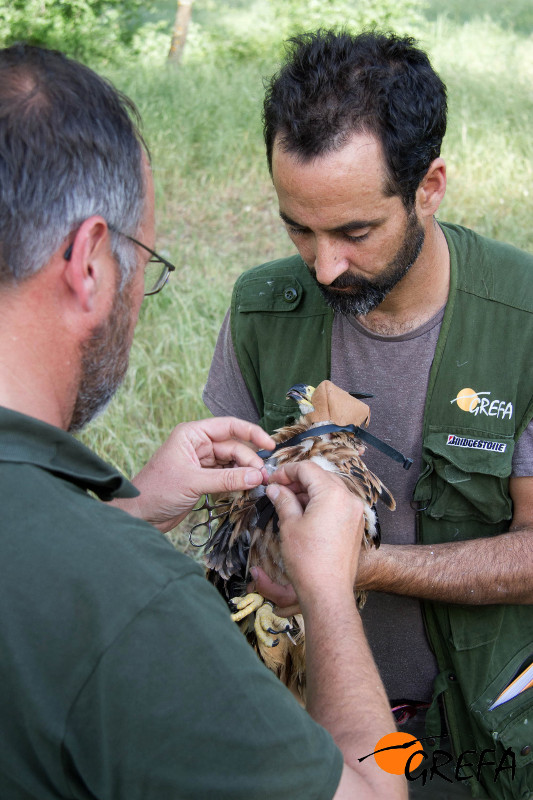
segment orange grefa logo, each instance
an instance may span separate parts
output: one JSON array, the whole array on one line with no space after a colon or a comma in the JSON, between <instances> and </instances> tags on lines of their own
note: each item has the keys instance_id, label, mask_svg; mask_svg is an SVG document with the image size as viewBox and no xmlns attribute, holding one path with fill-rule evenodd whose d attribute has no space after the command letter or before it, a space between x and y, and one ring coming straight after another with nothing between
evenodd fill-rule
<instances>
[{"instance_id":1,"label":"orange grefa logo","mask_svg":"<svg viewBox=\"0 0 533 800\"><path fill-rule=\"evenodd\" d=\"M375 760L380 768L388 773L400 775L412 771L418 767L423 761L422 746L419 740L413 735L403 732L393 732L381 738L377 743L374 752L369 755L374 755Z\"/></svg>"},{"instance_id":2,"label":"orange grefa logo","mask_svg":"<svg viewBox=\"0 0 533 800\"><path fill-rule=\"evenodd\" d=\"M380 768L391 774L404 775L409 782L420 781L423 787L428 782L440 779L448 783L466 781L473 777L480 781L482 770L486 781L496 782L501 772L511 770L511 780L515 778L516 764L516 757L511 747L504 750L499 761L496 760L496 750L492 748L483 749L479 754L474 750L469 750L460 754L455 763L452 753L441 749L434 749L430 756L423 748L422 742L429 741L434 745L435 737L417 739L414 735L401 731L388 734L378 741L373 752L358 759L359 763L372 756ZM451 763L455 769L445 774L440 770ZM487 771L491 767L490 777Z\"/></svg>"},{"instance_id":3,"label":"orange grefa logo","mask_svg":"<svg viewBox=\"0 0 533 800\"><path fill-rule=\"evenodd\" d=\"M479 391L469 388L463 388L458 392L457 396L450 401L450 403L457 403L458 408L468 413L471 413L477 416L479 414L491 417L495 417L503 419L507 418L512 419L513 413L513 405L510 401L495 399L491 399L491 392L487 391Z\"/></svg>"}]
</instances>

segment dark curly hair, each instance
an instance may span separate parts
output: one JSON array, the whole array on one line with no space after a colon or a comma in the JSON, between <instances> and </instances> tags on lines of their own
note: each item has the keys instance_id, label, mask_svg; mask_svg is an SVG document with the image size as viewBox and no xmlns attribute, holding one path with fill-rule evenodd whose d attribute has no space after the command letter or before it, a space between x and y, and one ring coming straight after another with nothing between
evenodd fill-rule
<instances>
[{"instance_id":1,"label":"dark curly hair","mask_svg":"<svg viewBox=\"0 0 533 800\"><path fill-rule=\"evenodd\" d=\"M267 87L263 111L263 125L269 168L272 174L272 151L275 138L287 152L295 153L304 161L341 148L354 133L365 132L376 136L382 145L388 169L387 195L399 195L407 208L412 207L416 190L432 162L439 154L446 127L447 103L445 85L433 69L426 54L415 46L414 39L389 33L365 32L357 35L329 30L318 30L293 37L288 42L287 58L279 72L272 77Z\"/></svg>"}]
</instances>

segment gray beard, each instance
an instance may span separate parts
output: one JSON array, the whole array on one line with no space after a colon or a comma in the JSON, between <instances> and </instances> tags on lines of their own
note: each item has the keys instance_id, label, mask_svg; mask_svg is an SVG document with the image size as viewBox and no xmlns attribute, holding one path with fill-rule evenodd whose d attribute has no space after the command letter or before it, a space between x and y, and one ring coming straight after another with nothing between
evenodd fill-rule
<instances>
[{"instance_id":1,"label":"gray beard","mask_svg":"<svg viewBox=\"0 0 533 800\"><path fill-rule=\"evenodd\" d=\"M386 267L380 276L372 280L364 277L351 275L347 272L341 275L333 282L327 286L317 283L326 303L337 313L345 315L365 315L380 305L392 289L402 280L418 258L424 244L425 232L412 211L408 218L404 240L395 257ZM338 292L334 289L349 289L349 291ZM311 270L313 276L316 280L315 271Z\"/></svg>"},{"instance_id":2,"label":"gray beard","mask_svg":"<svg viewBox=\"0 0 533 800\"><path fill-rule=\"evenodd\" d=\"M127 287L116 294L112 310L108 319L94 330L88 340L82 344L81 353L82 358L80 383L73 413L69 428L70 433L79 431L106 408L122 382L127 371L131 344L130 327L131 306Z\"/></svg>"}]
</instances>

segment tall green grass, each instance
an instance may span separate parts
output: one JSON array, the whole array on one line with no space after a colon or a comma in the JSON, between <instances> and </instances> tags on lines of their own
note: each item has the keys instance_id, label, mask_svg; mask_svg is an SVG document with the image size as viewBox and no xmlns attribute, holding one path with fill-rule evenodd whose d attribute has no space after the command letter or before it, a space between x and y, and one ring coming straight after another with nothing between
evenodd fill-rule
<instances>
[{"instance_id":1,"label":"tall green grass","mask_svg":"<svg viewBox=\"0 0 533 800\"><path fill-rule=\"evenodd\" d=\"M107 72L110 78L136 101L143 115L145 135L151 149L155 181L159 247L179 267L162 294L144 300L132 353L129 375L110 408L83 433L83 440L128 475L133 475L178 422L208 415L200 399L218 330L227 307L235 277L249 266L293 252L277 216L277 205L264 160L260 115L264 77L277 69L277 48L270 57L232 61L220 56L205 63L187 62L179 69L141 63ZM443 153L448 165L449 188L439 218L470 226L491 237L508 241L533 253L532 212L532 146L531 139L533 64L531 41L523 32L496 24L489 19L462 22L441 16L426 23L420 39L448 86L450 117ZM184 546L184 526L176 532L178 546Z\"/></svg>"}]
</instances>

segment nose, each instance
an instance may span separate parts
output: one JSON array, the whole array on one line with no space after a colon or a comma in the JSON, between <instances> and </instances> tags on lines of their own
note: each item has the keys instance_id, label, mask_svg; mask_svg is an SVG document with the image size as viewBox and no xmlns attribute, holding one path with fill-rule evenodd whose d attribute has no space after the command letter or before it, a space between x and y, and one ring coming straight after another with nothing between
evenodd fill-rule
<instances>
[{"instance_id":1,"label":"nose","mask_svg":"<svg viewBox=\"0 0 533 800\"><path fill-rule=\"evenodd\" d=\"M341 242L329 237L317 237L315 241L315 252L313 265L319 283L328 286L338 277L348 270L349 266L349 262Z\"/></svg>"}]
</instances>

